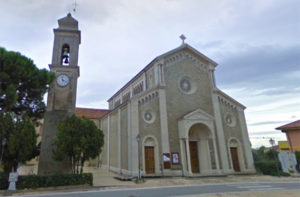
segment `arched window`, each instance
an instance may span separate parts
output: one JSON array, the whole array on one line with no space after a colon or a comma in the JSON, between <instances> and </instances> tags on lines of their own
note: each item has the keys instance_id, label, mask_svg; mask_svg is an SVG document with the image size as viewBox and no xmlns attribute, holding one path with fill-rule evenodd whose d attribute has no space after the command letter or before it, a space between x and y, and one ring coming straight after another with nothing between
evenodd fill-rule
<instances>
[{"instance_id":1,"label":"arched window","mask_svg":"<svg viewBox=\"0 0 300 197\"><path fill-rule=\"evenodd\" d=\"M69 66L70 52L70 48L68 44L64 44L62 48L61 63L63 66Z\"/></svg>"}]
</instances>

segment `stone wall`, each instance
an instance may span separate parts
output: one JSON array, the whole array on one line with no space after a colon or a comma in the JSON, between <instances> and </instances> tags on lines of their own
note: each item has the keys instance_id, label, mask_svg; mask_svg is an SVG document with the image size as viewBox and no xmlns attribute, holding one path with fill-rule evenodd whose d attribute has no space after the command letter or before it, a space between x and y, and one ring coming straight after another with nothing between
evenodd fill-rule
<instances>
[{"instance_id":1,"label":"stone wall","mask_svg":"<svg viewBox=\"0 0 300 197\"><path fill-rule=\"evenodd\" d=\"M139 106L139 128L141 139L141 141L140 146L141 144L140 150L142 150L143 150L142 143L146 136L150 135L155 137L157 139L158 143L159 151L159 155L155 155L155 159L158 159L160 164L162 163L161 158L162 158L161 145L161 132L160 121L159 100L157 96L150 101ZM152 115L152 120L149 120L149 121L145 119L145 113L151 113ZM141 151L140 156L140 157L144 159L143 156L142 151Z\"/></svg>"},{"instance_id":2,"label":"stone wall","mask_svg":"<svg viewBox=\"0 0 300 197\"><path fill-rule=\"evenodd\" d=\"M178 120L188 113L195 110L199 108L213 116L213 112L212 101L209 77L208 72L200 68L192 61L187 59L184 59L180 61L166 67L165 71L166 93L167 102L168 120L168 124L170 144L170 152L178 152L180 155L180 149L178 133ZM191 83L192 87L190 92L186 93L180 89L180 80L186 77ZM177 169L181 167L177 165L178 166L172 166L172 169ZM179 157L182 159L182 156Z\"/></svg>"}]
</instances>

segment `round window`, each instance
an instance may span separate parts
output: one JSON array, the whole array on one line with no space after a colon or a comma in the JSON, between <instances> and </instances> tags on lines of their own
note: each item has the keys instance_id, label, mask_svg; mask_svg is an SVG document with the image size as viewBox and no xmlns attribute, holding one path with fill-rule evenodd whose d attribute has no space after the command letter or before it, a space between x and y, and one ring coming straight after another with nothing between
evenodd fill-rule
<instances>
[{"instance_id":1,"label":"round window","mask_svg":"<svg viewBox=\"0 0 300 197\"><path fill-rule=\"evenodd\" d=\"M192 91L191 90L191 84L189 80L185 78L183 78L180 82L180 87L183 91L188 92Z\"/></svg>"},{"instance_id":2,"label":"round window","mask_svg":"<svg viewBox=\"0 0 300 197\"><path fill-rule=\"evenodd\" d=\"M179 88L183 93L187 94L191 94L195 92L196 90L196 86L194 82L188 77L182 77L179 81Z\"/></svg>"},{"instance_id":3,"label":"round window","mask_svg":"<svg viewBox=\"0 0 300 197\"><path fill-rule=\"evenodd\" d=\"M236 125L236 121L235 117L231 114L227 113L229 114L226 114L224 118L225 122L228 126L232 127Z\"/></svg>"},{"instance_id":4,"label":"round window","mask_svg":"<svg viewBox=\"0 0 300 197\"><path fill-rule=\"evenodd\" d=\"M155 118L155 116L153 112L149 110L148 110L144 112L143 118L145 122L150 123L154 122Z\"/></svg>"},{"instance_id":5,"label":"round window","mask_svg":"<svg viewBox=\"0 0 300 197\"><path fill-rule=\"evenodd\" d=\"M152 114L150 112L146 112L144 115L145 120L150 121L152 120Z\"/></svg>"}]
</instances>

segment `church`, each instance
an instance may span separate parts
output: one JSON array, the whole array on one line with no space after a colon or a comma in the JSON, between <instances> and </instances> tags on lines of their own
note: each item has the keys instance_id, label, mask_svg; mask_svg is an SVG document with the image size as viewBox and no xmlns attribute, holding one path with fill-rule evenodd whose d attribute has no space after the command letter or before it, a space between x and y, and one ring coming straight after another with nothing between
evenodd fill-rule
<instances>
[{"instance_id":1,"label":"church","mask_svg":"<svg viewBox=\"0 0 300 197\"><path fill-rule=\"evenodd\" d=\"M78 58L80 39L80 32L78 28L78 22L69 14L65 18L59 19L59 28L54 30L55 37L52 62L49 69L56 73L57 78L51 87L48 97L47 110L44 121L39 173L46 173L47 169L54 164L49 157L50 152L49 143L44 143L45 139L50 139L56 131L54 125L68 114L75 114L79 116L85 116L93 120L104 133L105 143L99 158L102 168L127 176L136 176L140 173L144 176L203 176L233 174L246 174L255 172L251 149L244 112L244 106L220 90L216 85L214 72L218 64L183 41L179 46L155 58L114 94L108 100L108 109L75 108L77 79L79 75ZM62 164L59 168L63 168Z\"/></svg>"}]
</instances>

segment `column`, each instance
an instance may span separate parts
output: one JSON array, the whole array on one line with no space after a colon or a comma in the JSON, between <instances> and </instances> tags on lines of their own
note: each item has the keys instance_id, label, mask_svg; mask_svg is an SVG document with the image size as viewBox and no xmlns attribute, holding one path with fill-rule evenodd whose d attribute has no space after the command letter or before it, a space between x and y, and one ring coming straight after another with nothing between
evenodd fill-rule
<instances>
[{"instance_id":1,"label":"column","mask_svg":"<svg viewBox=\"0 0 300 197\"><path fill-rule=\"evenodd\" d=\"M214 154L216 165L216 170L219 171L220 169L219 163L219 159L217 154L216 139L214 138L213 137L212 142L213 142Z\"/></svg>"},{"instance_id":2,"label":"column","mask_svg":"<svg viewBox=\"0 0 300 197\"><path fill-rule=\"evenodd\" d=\"M186 138L185 141L186 155L187 153L186 157L187 155L186 159L187 158L188 169L186 170L188 170L188 174L191 175L192 173L191 168L190 157L189 142L188 138Z\"/></svg>"}]
</instances>

